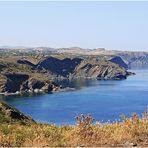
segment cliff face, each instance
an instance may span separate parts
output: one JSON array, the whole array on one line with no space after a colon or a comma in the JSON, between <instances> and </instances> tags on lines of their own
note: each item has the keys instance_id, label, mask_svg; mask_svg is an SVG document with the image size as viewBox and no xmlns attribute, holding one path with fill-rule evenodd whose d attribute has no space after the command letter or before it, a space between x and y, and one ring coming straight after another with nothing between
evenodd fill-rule
<instances>
[{"instance_id":1,"label":"cliff face","mask_svg":"<svg viewBox=\"0 0 148 148\"><path fill-rule=\"evenodd\" d=\"M128 73L124 68L120 66L120 65L125 66L126 68L126 64L124 65L123 64L125 63L119 57L116 61L114 59L113 62L109 61L104 61L106 60L101 61L93 60L85 58L76 58L70 59L68 58L61 60L51 57L50 57L43 60L37 64L37 68L42 69L46 69L46 70L51 72L59 77L68 78L81 78L79 77L88 78L92 78L109 80L110 79L114 80L119 79L124 79L127 77ZM115 64L119 62L120 62L119 64ZM117 61L119 59L121 60Z\"/></svg>"},{"instance_id":2,"label":"cliff face","mask_svg":"<svg viewBox=\"0 0 148 148\"><path fill-rule=\"evenodd\" d=\"M35 68L35 65L29 61L27 60L20 60L22 59L16 61L18 62L16 63L20 64L24 64L29 66L33 68Z\"/></svg>"},{"instance_id":3,"label":"cliff face","mask_svg":"<svg viewBox=\"0 0 148 148\"><path fill-rule=\"evenodd\" d=\"M126 79L126 78L128 74L128 72L123 68L116 64L109 62L103 62L105 63L95 64L86 63L82 65L81 64L78 68L77 66L74 76L75 75L79 77L81 77L83 75L85 77L91 78L95 78L99 80L111 80Z\"/></svg>"},{"instance_id":4,"label":"cliff face","mask_svg":"<svg viewBox=\"0 0 148 148\"><path fill-rule=\"evenodd\" d=\"M0 92L3 93L17 93L15 92L21 93L25 93L30 92L34 93L49 92L54 91L52 90L57 89L60 87L51 81L46 82L46 81L39 80L35 78L28 76L30 75L24 74L12 73L14 74L6 74L7 80L5 81L1 81L0 84Z\"/></svg>"},{"instance_id":5,"label":"cliff face","mask_svg":"<svg viewBox=\"0 0 148 148\"><path fill-rule=\"evenodd\" d=\"M17 74L13 73L15 74L8 74L4 75L7 77L7 80L5 84L3 92L4 91L9 93L10 92L15 92L21 89L20 88L20 87L23 82L29 79L29 76L25 74Z\"/></svg>"},{"instance_id":6,"label":"cliff face","mask_svg":"<svg viewBox=\"0 0 148 148\"><path fill-rule=\"evenodd\" d=\"M73 73L76 67L81 63L82 59L78 58L71 59L67 58L66 58L62 60L58 59L59 58L50 57L42 61L37 64L37 68L41 69L43 68L57 75L65 77L68 77L70 73Z\"/></svg>"},{"instance_id":7,"label":"cliff face","mask_svg":"<svg viewBox=\"0 0 148 148\"><path fill-rule=\"evenodd\" d=\"M114 57L109 60L109 61L119 65L120 66L126 69L128 69L128 65L123 61L121 57L117 56Z\"/></svg>"}]
</instances>

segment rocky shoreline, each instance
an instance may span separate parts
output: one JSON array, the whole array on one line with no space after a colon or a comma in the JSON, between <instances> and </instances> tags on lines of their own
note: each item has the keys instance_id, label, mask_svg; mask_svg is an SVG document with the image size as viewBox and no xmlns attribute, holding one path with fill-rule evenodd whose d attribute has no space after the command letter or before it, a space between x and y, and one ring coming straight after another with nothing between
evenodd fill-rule
<instances>
[{"instance_id":1,"label":"rocky shoreline","mask_svg":"<svg viewBox=\"0 0 148 148\"><path fill-rule=\"evenodd\" d=\"M49 93L60 92L69 91L73 91L76 89L71 87L66 86L68 87L64 87L61 85L59 85L53 82L53 84L49 83L44 83L46 84L42 86L44 87L39 87L38 85L35 87L34 88L31 84L32 87L30 88L29 86L29 89L21 89L24 87L21 85L20 89L15 92L12 92L8 90L9 91L4 91L4 89L2 91L2 89L5 85L2 87L1 87L1 89L0 95L3 96L9 96L18 95L33 94L44 94ZM136 74L132 72L128 72L128 75L127 76L123 76L119 74L114 80L123 80L127 78L129 76L134 75ZM101 81L102 80L108 80L110 79L106 79L102 77L103 78L96 78L98 79L90 77L85 78L81 77L78 77L74 79L78 79L76 80L81 79L97 80ZM39 82L41 81L33 79L36 81L40 81ZM62 80L64 79L59 79ZM69 80L71 79L66 79ZM9 85L8 83L7 85Z\"/></svg>"},{"instance_id":2,"label":"rocky shoreline","mask_svg":"<svg viewBox=\"0 0 148 148\"><path fill-rule=\"evenodd\" d=\"M135 74L127 71L127 66L125 62L119 57L103 57L105 56L99 57L68 57L64 58L61 56L59 57L49 56L41 59L35 64L31 62L37 58L33 56L31 61L27 60L28 57L23 58L17 57L12 57L0 59L0 95L20 95L28 93L47 93L63 91L70 90L74 88L65 88L62 86L55 83L57 79L58 80L69 79L67 80L77 79L81 79L81 78L85 79L108 80L121 80L126 79L130 75Z\"/></svg>"},{"instance_id":3,"label":"rocky shoreline","mask_svg":"<svg viewBox=\"0 0 148 148\"><path fill-rule=\"evenodd\" d=\"M22 92L18 91L14 93L10 93L6 92L0 93L0 96L13 96L20 95L18 96L23 95L24 95L28 94L26 95L31 94L44 94L48 93L61 92L70 91L74 91L75 89L76 88L66 87L64 88L58 88L53 90L49 92L44 92L43 90L39 89L34 89L33 91L29 90L26 92Z\"/></svg>"}]
</instances>

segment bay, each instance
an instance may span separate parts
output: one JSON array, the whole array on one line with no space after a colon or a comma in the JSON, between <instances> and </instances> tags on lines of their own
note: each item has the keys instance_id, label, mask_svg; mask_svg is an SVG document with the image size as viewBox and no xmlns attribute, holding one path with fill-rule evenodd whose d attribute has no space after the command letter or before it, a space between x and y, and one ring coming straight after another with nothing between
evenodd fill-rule
<instances>
[{"instance_id":1,"label":"bay","mask_svg":"<svg viewBox=\"0 0 148 148\"><path fill-rule=\"evenodd\" d=\"M48 94L43 95L17 96L11 96L3 98L7 103L15 107L26 114L30 116L37 121L42 122L50 123L54 123L58 125L65 124L75 124L75 119L73 118L79 114L86 114L91 113L95 120L103 122L110 121L120 120L119 115L123 114L129 117L132 113L137 112L140 116L144 111L148 104L148 69L143 70L130 70L136 73L136 75L130 76L125 80L121 80L117 81L113 80L106 81L88 80L78 80L68 81L68 80L57 82L65 86L70 86L76 89L73 91L59 92Z\"/></svg>"}]
</instances>

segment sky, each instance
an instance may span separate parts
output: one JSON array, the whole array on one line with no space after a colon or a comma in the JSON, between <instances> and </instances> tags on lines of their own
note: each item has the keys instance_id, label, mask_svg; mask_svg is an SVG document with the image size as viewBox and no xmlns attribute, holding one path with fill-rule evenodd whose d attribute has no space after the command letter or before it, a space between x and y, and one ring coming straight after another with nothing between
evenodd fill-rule
<instances>
[{"instance_id":1,"label":"sky","mask_svg":"<svg viewBox=\"0 0 148 148\"><path fill-rule=\"evenodd\" d=\"M146 1L141 2L115 1L114 2L100 1L73 1L75 2L67 1L61 1L57 2L45 1L44 2L38 1L27 2L18 1L14 2L10 1L0 1L0 46L15 46L38 47L52 47L56 48L63 47L71 47L94 48L103 48L117 50L131 50L148 51L148 2Z\"/></svg>"}]
</instances>

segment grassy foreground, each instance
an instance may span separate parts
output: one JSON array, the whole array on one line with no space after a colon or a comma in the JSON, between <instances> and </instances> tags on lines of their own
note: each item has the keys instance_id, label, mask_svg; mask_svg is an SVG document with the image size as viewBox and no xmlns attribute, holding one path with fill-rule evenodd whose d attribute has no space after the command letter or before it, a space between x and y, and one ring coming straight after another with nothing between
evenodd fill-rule
<instances>
[{"instance_id":1,"label":"grassy foreground","mask_svg":"<svg viewBox=\"0 0 148 148\"><path fill-rule=\"evenodd\" d=\"M0 128L0 146L7 146L5 147L14 146L69 146L148 146L148 120L146 119L141 119L135 114L133 114L131 118L127 118L124 116L122 116L123 121L121 122L110 123L100 124L101 123L92 124L93 118L89 115L87 116L81 115L76 118L77 122L77 124L73 126L60 126L44 124L36 124L36 123L25 125L20 124L16 123L11 124L9 123L1 123Z\"/></svg>"}]
</instances>

